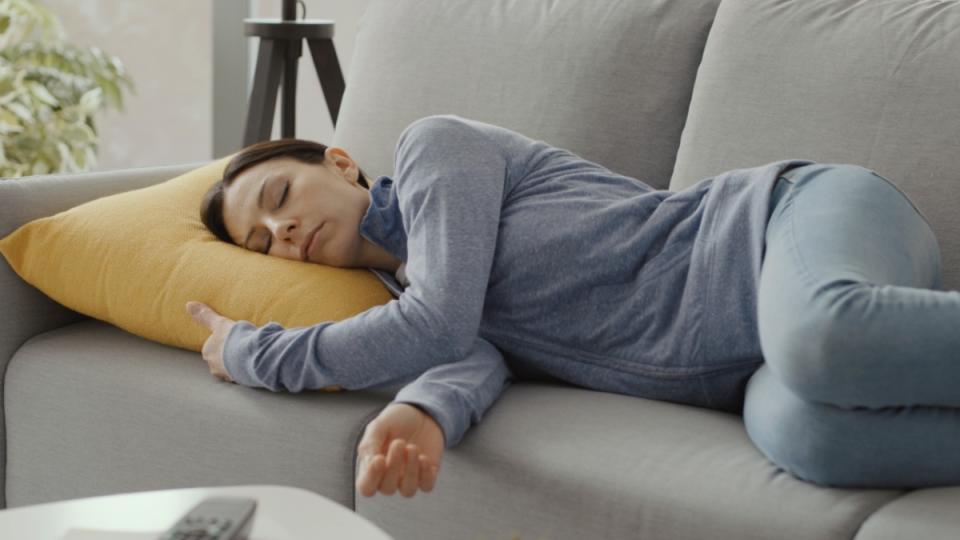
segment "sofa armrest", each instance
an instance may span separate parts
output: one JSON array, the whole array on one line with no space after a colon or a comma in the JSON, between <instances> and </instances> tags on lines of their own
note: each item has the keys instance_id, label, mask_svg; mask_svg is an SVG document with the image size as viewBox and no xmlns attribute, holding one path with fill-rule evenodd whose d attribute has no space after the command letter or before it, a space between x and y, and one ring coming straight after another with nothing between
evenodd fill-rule
<instances>
[{"instance_id":1,"label":"sofa armrest","mask_svg":"<svg viewBox=\"0 0 960 540\"><path fill-rule=\"evenodd\" d=\"M200 163L75 174L44 175L0 180L0 238L5 237L24 224L36 219L49 216L101 197L145 187L168 180L205 164ZM5 486L6 440L3 407L5 373L10 360L23 343L37 335L87 318L61 305L21 279L9 265L4 257L0 256L0 305L4 311L0 322L0 487ZM6 507L4 490L0 488L0 508Z\"/></svg>"}]
</instances>

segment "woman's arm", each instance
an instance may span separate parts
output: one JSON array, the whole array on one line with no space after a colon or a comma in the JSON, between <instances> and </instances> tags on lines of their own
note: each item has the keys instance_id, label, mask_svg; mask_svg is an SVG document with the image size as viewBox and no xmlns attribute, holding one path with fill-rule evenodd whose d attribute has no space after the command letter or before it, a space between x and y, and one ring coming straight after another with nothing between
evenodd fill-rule
<instances>
[{"instance_id":1,"label":"woman's arm","mask_svg":"<svg viewBox=\"0 0 960 540\"><path fill-rule=\"evenodd\" d=\"M238 321L231 329L224 344L223 359L227 374L239 384L293 392L336 385L349 390L377 386L415 377L432 367L466 358L475 344L494 255L506 182L510 166L504 152L487 133L466 120L446 115L422 119L409 125L398 140L395 184L407 239L406 273L410 283L400 298L339 322L326 322L303 328L285 329L274 322L259 328L246 321Z\"/></svg>"},{"instance_id":2,"label":"woman's arm","mask_svg":"<svg viewBox=\"0 0 960 540\"><path fill-rule=\"evenodd\" d=\"M412 496L417 490L430 491L439 471L444 449L457 445L471 425L477 423L511 382L512 376L500 352L486 340L478 337L470 354L463 360L434 367L400 390L393 401L367 426L357 448L358 461L357 486L360 493L369 497L378 491L389 496L399 489L405 496ZM416 408L404 408L409 404Z\"/></svg>"},{"instance_id":3,"label":"woman's arm","mask_svg":"<svg viewBox=\"0 0 960 540\"><path fill-rule=\"evenodd\" d=\"M430 369L398 392L392 402L414 404L426 411L441 427L444 433L445 447L451 448L457 445L470 427L480 421L487 410L510 384L513 378L501 353L489 341L478 337L475 342L475 346L467 357L459 361L440 365Z\"/></svg>"}]
</instances>

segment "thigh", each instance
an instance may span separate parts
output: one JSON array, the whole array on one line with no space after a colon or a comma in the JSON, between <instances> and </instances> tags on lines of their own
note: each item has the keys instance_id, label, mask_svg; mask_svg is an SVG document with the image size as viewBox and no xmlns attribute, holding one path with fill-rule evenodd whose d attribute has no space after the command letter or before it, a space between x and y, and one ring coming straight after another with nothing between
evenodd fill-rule
<instances>
[{"instance_id":1,"label":"thigh","mask_svg":"<svg viewBox=\"0 0 960 540\"><path fill-rule=\"evenodd\" d=\"M789 184L789 189L783 190L769 220L765 236L768 245L777 242L787 244L791 263L798 278L809 284L816 284L847 280L869 283L934 289L940 282L940 250L933 231L914 203L892 183L866 168L849 164L813 164L788 171L784 176Z\"/></svg>"},{"instance_id":2,"label":"thigh","mask_svg":"<svg viewBox=\"0 0 960 540\"><path fill-rule=\"evenodd\" d=\"M744 406L744 422L749 438L770 461L797 478L828 487L906 489L960 484L960 408L936 407L893 407L877 409L845 408L804 400L780 382L765 364L749 379Z\"/></svg>"},{"instance_id":3,"label":"thigh","mask_svg":"<svg viewBox=\"0 0 960 540\"><path fill-rule=\"evenodd\" d=\"M956 383L960 368L954 359L960 347L960 293L930 290L939 282L940 252L934 234L918 210L892 184L859 165L814 165L794 169L787 189L782 181L778 186L778 200L769 219L766 234L767 241L758 290L758 332L764 359L782 382L804 398L839 405L883 406L920 404L954 406L960 404Z\"/></svg>"}]
</instances>

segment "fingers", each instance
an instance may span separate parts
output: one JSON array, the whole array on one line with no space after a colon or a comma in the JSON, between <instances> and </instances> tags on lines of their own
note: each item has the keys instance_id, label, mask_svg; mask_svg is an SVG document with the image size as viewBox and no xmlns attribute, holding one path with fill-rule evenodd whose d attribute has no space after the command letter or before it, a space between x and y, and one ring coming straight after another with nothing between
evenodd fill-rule
<instances>
[{"instance_id":1,"label":"fingers","mask_svg":"<svg viewBox=\"0 0 960 540\"><path fill-rule=\"evenodd\" d=\"M191 301L186 304L187 313L196 321L212 331L217 323L223 321L234 322L233 320L223 316L218 313L209 306L201 302L195 301Z\"/></svg>"},{"instance_id":2,"label":"fingers","mask_svg":"<svg viewBox=\"0 0 960 540\"><path fill-rule=\"evenodd\" d=\"M398 491L405 497L413 497L418 490L431 491L436 483L438 470L436 465L432 464L426 454L421 453L419 446L400 437L392 438L388 424L374 420L368 424L357 448L358 461L356 485L357 492L366 497L372 497L379 492L385 495L393 495Z\"/></svg>"},{"instance_id":3,"label":"fingers","mask_svg":"<svg viewBox=\"0 0 960 540\"><path fill-rule=\"evenodd\" d=\"M384 454L380 454L366 458L361 458L361 464L360 471L357 483L357 489L363 496L370 497L375 494L381 482L386 466L386 460Z\"/></svg>"},{"instance_id":4,"label":"fingers","mask_svg":"<svg viewBox=\"0 0 960 540\"><path fill-rule=\"evenodd\" d=\"M430 463L426 455L422 454L420 456L421 469L420 478L420 487L423 492L431 492L435 485L438 474L438 468Z\"/></svg>"},{"instance_id":5,"label":"fingers","mask_svg":"<svg viewBox=\"0 0 960 540\"><path fill-rule=\"evenodd\" d=\"M386 454L382 453L360 455L360 465L356 488L363 496L370 497L379 492L385 495L392 495L399 491L405 497L413 497L419 489L427 493L433 490L438 476L438 467L430 463L426 454L421 453L419 447L414 444L406 444L403 439L394 439L390 444ZM369 449L369 441L365 440L360 446Z\"/></svg>"},{"instance_id":6,"label":"fingers","mask_svg":"<svg viewBox=\"0 0 960 540\"><path fill-rule=\"evenodd\" d=\"M201 302L191 301L186 304L187 313L196 321L209 329L212 329L212 324L211 315L216 315L211 308Z\"/></svg>"},{"instance_id":7,"label":"fingers","mask_svg":"<svg viewBox=\"0 0 960 540\"><path fill-rule=\"evenodd\" d=\"M421 466L418 457L418 447L414 444L408 444L405 448L404 465L400 483L400 491L403 496L408 498L414 496L418 490Z\"/></svg>"},{"instance_id":8,"label":"fingers","mask_svg":"<svg viewBox=\"0 0 960 540\"><path fill-rule=\"evenodd\" d=\"M390 445L387 455L386 464L387 470L380 485L380 490L384 495L393 495L397 490L401 476L401 469L405 464L404 452L405 442L403 439L395 439Z\"/></svg>"},{"instance_id":9,"label":"fingers","mask_svg":"<svg viewBox=\"0 0 960 540\"><path fill-rule=\"evenodd\" d=\"M365 496L373 496L380 485L386 468L386 457L383 452L383 446L388 430L386 424L374 420L367 424L357 450L360 457L360 470L357 481L357 489Z\"/></svg>"}]
</instances>

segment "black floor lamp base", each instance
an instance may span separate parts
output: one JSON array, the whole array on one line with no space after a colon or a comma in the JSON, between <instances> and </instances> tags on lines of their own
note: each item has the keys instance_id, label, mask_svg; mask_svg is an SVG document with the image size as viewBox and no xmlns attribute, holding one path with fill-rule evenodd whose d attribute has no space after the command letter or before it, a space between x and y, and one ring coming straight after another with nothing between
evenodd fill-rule
<instances>
[{"instance_id":1,"label":"black floor lamp base","mask_svg":"<svg viewBox=\"0 0 960 540\"><path fill-rule=\"evenodd\" d=\"M252 90L250 96L244 136L244 146L270 139L278 91L282 80L283 92L281 126L281 138L295 138L295 110L297 67L304 39L309 48L333 124L335 127L345 86L343 77L333 42L334 22L329 20L297 20L245 19L245 35L261 37Z\"/></svg>"}]
</instances>

